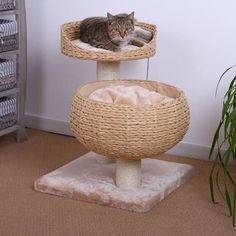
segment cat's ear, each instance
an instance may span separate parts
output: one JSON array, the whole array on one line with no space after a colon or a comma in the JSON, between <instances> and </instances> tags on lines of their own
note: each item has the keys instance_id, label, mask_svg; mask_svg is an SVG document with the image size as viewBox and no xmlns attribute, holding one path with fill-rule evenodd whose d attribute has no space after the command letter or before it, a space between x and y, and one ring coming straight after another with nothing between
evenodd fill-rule
<instances>
[{"instance_id":1,"label":"cat's ear","mask_svg":"<svg viewBox=\"0 0 236 236\"><path fill-rule=\"evenodd\" d=\"M134 21L134 11L130 13L127 17L129 19L133 21Z\"/></svg>"},{"instance_id":2,"label":"cat's ear","mask_svg":"<svg viewBox=\"0 0 236 236\"><path fill-rule=\"evenodd\" d=\"M108 12L107 14L108 22L112 21L114 18L114 16Z\"/></svg>"}]
</instances>

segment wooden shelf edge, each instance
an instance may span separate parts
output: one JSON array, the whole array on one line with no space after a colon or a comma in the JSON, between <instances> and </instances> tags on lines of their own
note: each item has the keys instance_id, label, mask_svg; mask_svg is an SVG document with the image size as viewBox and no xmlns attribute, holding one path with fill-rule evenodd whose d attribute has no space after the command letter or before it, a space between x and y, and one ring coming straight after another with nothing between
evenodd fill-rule
<instances>
[{"instance_id":1,"label":"wooden shelf edge","mask_svg":"<svg viewBox=\"0 0 236 236\"><path fill-rule=\"evenodd\" d=\"M7 128L0 130L0 136L2 136L6 134L10 134L9 133L17 131L20 127L20 126L16 124L16 125L11 126Z\"/></svg>"},{"instance_id":2,"label":"wooden shelf edge","mask_svg":"<svg viewBox=\"0 0 236 236\"><path fill-rule=\"evenodd\" d=\"M11 15L15 15L19 14L19 10L13 10L15 9L12 10L0 11L0 16Z\"/></svg>"},{"instance_id":3,"label":"wooden shelf edge","mask_svg":"<svg viewBox=\"0 0 236 236\"><path fill-rule=\"evenodd\" d=\"M3 97L11 95L16 94L20 92L20 89L18 88L15 88L11 89L0 92L0 97Z\"/></svg>"},{"instance_id":4,"label":"wooden shelf edge","mask_svg":"<svg viewBox=\"0 0 236 236\"><path fill-rule=\"evenodd\" d=\"M3 57L8 55L15 54L19 54L19 49L17 50L13 50L4 52L0 52L0 57L2 57L3 55Z\"/></svg>"}]
</instances>

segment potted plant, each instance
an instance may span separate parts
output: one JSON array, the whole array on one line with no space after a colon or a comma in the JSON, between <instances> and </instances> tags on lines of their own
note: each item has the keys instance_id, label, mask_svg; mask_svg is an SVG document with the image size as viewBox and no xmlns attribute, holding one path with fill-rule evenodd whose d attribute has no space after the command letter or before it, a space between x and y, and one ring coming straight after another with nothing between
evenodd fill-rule
<instances>
[{"instance_id":1,"label":"potted plant","mask_svg":"<svg viewBox=\"0 0 236 236\"><path fill-rule=\"evenodd\" d=\"M209 183L212 202L215 204L217 203L215 198L216 192L220 193L225 201L231 217L232 217L233 225L235 228L236 210L236 182L235 175L233 175L230 165L231 161L236 161L236 74L232 79L228 88L225 94L223 101L222 113L220 121L216 129L212 143L209 155L209 159L213 161L211 172L209 178ZM226 70L221 76L217 84L216 93L220 82L226 73L234 67L235 65Z\"/></svg>"}]
</instances>

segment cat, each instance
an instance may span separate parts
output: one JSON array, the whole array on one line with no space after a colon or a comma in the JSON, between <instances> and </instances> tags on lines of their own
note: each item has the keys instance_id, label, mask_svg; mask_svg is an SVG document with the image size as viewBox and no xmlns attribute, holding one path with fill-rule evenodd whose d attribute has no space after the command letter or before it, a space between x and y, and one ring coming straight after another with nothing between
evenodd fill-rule
<instances>
[{"instance_id":1,"label":"cat","mask_svg":"<svg viewBox=\"0 0 236 236\"><path fill-rule=\"evenodd\" d=\"M113 15L107 12L107 17L95 17L87 18L82 21L80 25L80 40L93 46L97 48L100 48L116 52L116 51L120 50L121 47L126 45L130 43L133 37L135 21L134 16L134 12L129 14L123 13L124 14ZM142 46L141 44L136 46Z\"/></svg>"}]
</instances>

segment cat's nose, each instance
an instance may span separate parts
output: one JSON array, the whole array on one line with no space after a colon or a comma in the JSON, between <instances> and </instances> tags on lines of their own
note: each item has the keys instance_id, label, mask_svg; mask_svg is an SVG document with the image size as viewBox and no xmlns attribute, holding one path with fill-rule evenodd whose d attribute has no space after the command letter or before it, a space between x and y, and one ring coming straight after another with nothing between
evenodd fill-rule
<instances>
[{"instance_id":1,"label":"cat's nose","mask_svg":"<svg viewBox=\"0 0 236 236\"><path fill-rule=\"evenodd\" d=\"M122 33L121 31L120 35L123 39L125 37L125 33Z\"/></svg>"}]
</instances>

